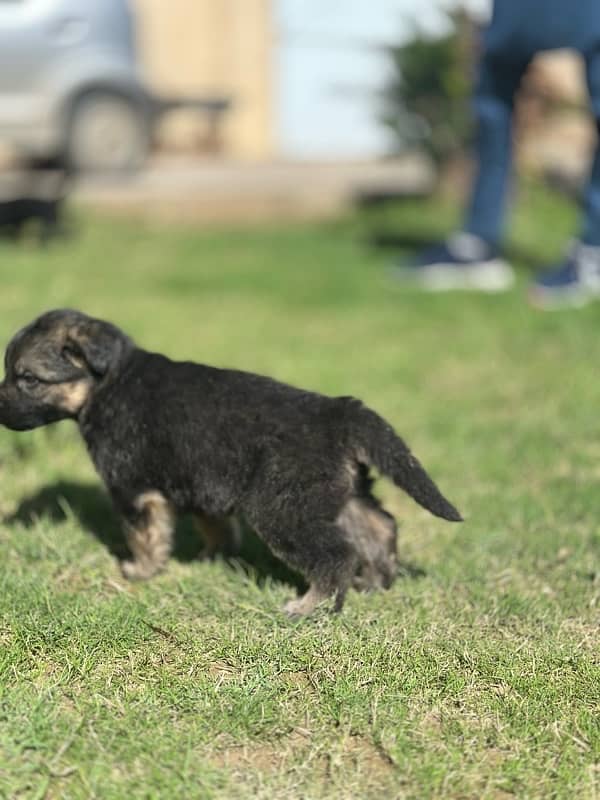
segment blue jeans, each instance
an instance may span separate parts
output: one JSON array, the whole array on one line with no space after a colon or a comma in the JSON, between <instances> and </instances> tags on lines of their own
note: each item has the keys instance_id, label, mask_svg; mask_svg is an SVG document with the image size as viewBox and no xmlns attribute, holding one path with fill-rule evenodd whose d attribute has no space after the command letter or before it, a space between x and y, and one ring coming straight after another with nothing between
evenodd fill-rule
<instances>
[{"instance_id":1,"label":"blue jeans","mask_svg":"<svg viewBox=\"0 0 600 800\"><path fill-rule=\"evenodd\" d=\"M526 70L534 55L541 50L568 48L577 50L583 55L592 111L600 133L600 0L495 0L492 20L484 34L483 49L474 101L478 128L476 151L478 166L464 229L494 244L498 244L502 238L506 208L506 199L512 160L512 120L515 94ZM597 147L585 195L584 210L580 239L587 244L600 246L600 147Z\"/></svg>"}]
</instances>

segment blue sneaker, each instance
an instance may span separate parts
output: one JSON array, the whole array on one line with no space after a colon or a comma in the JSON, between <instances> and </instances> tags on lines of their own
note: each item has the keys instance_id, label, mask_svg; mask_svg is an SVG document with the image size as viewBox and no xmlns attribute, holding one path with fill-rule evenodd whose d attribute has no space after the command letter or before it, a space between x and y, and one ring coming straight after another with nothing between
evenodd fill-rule
<instances>
[{"instance_id":1,"label":"blue sneaker","mask_svg":"<svg viewBox=\"0 0 600 800\"><path fill-rule=\"evenodd\" d=\"M396 279L430 291L473 290L488 292L499 292L508 290L514 283L514 273L510 265L499 257L498 251L482 239L469 233L460 232L453 235L444 242L421 253L412 264L395 267L392 273Z\"/></svg>"},{"instance_id":2,"label":"blue sneaker","mask_svg":"<svg viewBox=\"0 0 600 800\"><path fill-rule=\"evenodd\" d=\"M539 275L530 288L529 297L532 306L546 310L551 310L572 307L580 307L596 299L600 299L600 247L592 246L576 242L572 247L567 259L559 265Z\"/></svg>"}]
</instances>

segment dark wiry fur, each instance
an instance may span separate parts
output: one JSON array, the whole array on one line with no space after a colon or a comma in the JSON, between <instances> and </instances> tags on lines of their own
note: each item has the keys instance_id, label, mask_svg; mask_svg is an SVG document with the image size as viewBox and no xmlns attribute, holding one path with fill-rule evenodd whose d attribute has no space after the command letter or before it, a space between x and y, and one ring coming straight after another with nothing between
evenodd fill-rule
<instances>
[{"instance_id":1,"label":"dark wiry fur","mask_svg":"<svg viewBox=\"0 0 600 800\"><path fill-rule=\"evenodd\" d=\"M68 417L75 418L95 465L122 516L133 559L123 565L124 574L133 578L148 577L164 566L169 556L175 513L189 511L210 522L213 535L219 535L224 518L242 515L278 556L305 576L311 586L305 596L286 605L290 614L308 613L321 601L334 595L336 609L341 608L347 588L353 583L360 588L389 585L394 577L396 533L394 521L372 496L369 466L375 466L432 513L449 520L461 520L459 512L444 498L410 450L381 417L352 397L332 398L294 388L263 376L173 360L138 348L115 326L71 310L47 312L17 334L6 349L6 379L0 388L0 423L21 431Z\"/></svg>"},{"instance_id":2,"label":"dark wiry fur","mask_svg":"<svg viewBox=\"0 0 600 800\"><path fill-rule=\"evenodd\" d=\"M40 244L48 243L50 239L66 233L63 217L64 206L69 180L68 170L61 164L48 161L29 165L22 173L22 180L18 187L14 187L12 196L0 198L0 236L16 240L20 238L28 227L32 224Z\"/></svg>"}]
</instances>

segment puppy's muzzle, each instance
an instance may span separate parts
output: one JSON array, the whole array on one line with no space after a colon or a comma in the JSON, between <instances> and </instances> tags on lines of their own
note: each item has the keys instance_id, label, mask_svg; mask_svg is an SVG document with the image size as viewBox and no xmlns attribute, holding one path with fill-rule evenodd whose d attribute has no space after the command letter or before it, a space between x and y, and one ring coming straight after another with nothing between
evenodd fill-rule
<instances>
[{"instance_id":1,"label":"puppy's muzzle","mask_svg":"<svg viewBox=\"0 0 600 800\"><path fill-rule=\"evenodd\" d=\"M19 431L30 430L60 419L62 415L59 410L44 404L40 405L22 395L15 386L4 381L0 386L0 424L12 430Z\"/></svg>"}]
</instances>

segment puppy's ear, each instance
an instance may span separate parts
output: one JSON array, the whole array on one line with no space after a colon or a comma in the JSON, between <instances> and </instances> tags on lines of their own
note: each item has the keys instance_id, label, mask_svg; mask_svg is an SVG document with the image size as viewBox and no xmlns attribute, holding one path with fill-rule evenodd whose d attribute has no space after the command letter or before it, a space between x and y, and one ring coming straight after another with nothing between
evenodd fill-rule
<instances>
[{"instance_id":1,"label":"puppy's ear","mask_svg":"<svg viewBox=\"0 0 600 800\"><path fill-rule=\"evenodd\" d=\"M90 319L71 329L63 349L63 356L77 367L87 366L91 372L100 377L106 375L110 369L118 364L125 353L132 345L131 340L114 325L100 320Z\"/></svg>"}]
</instances>

